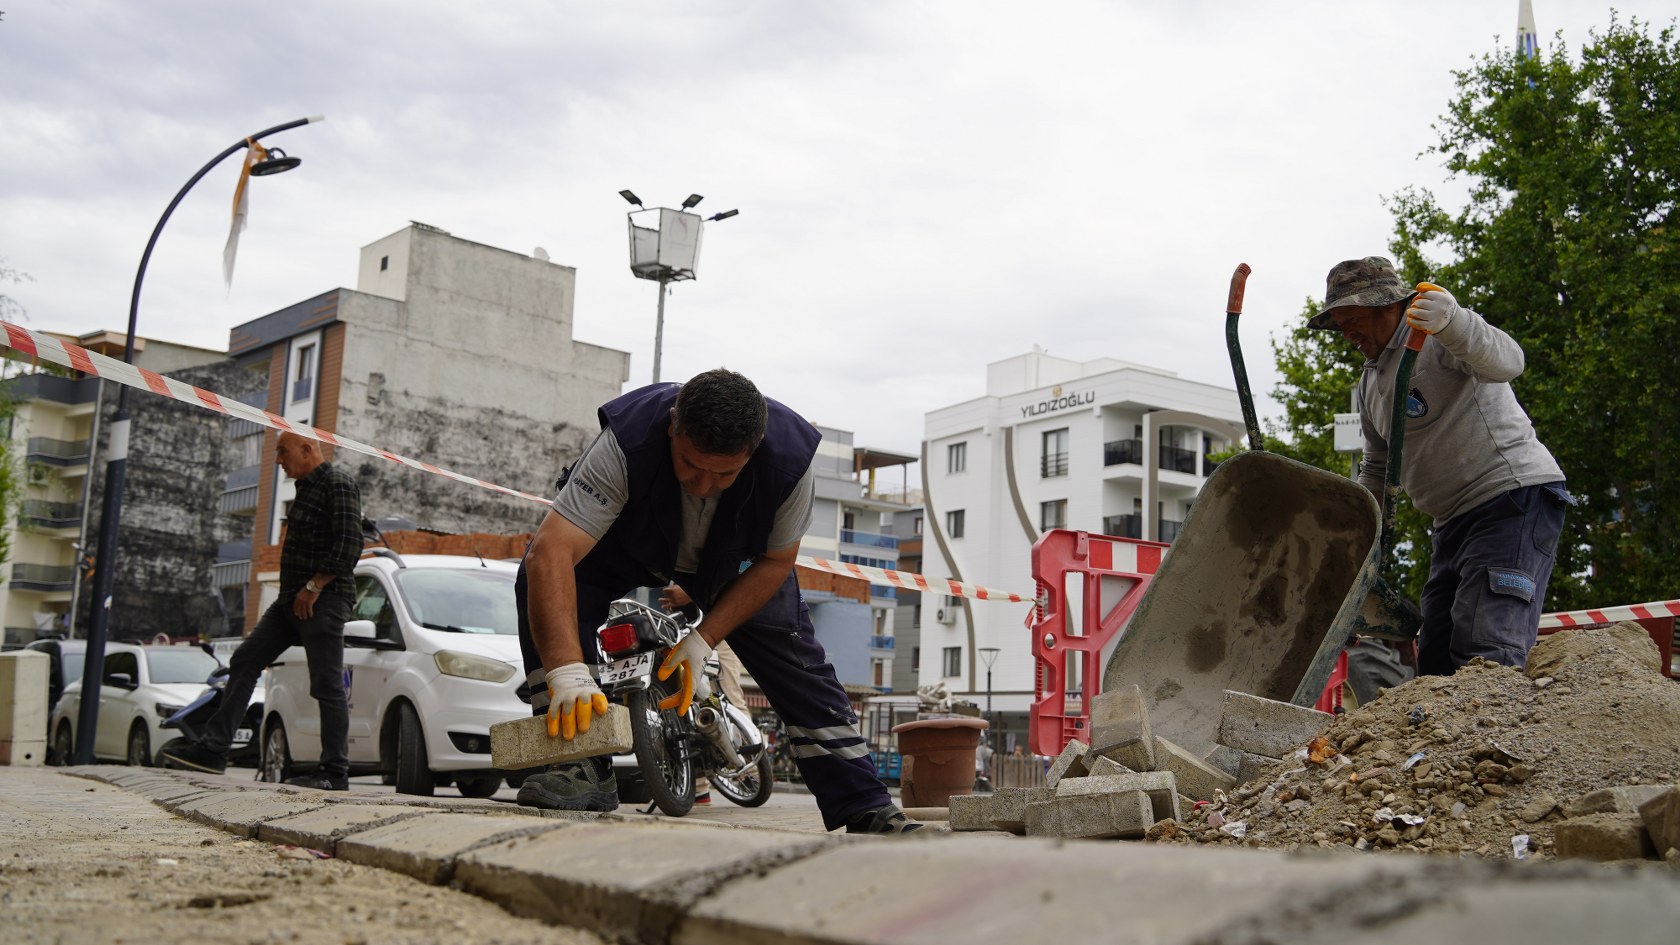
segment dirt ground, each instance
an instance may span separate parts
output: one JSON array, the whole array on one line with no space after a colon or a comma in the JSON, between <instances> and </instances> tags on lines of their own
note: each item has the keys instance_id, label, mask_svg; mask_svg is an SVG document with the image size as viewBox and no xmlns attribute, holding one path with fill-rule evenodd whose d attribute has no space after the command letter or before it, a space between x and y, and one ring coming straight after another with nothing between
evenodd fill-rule
<instances>
[{"instance_id":1,"label":"dirt ground","mask_svg":"<svg viewBox=\"0 0 1680 945\"><path fill-rule=\"evenodd\" d=\"M250 943L305 942L315 945L423 945L427 943L603 945L598 936L512 916L496 905L452 889L429 886L396 873L315 856L304 850L250 841L179 818L119 788L46 771L30 778L31 793L11 792L0 799L0 936L10 945L42 943ZM73 807L64 801L71 792L79 794Z\"/></svg>"},{"instance_id":2,"label":"dirt ground","mask_svg":"<svg viewBox=\"0 0 1680 945\"><path fill-rule=\"evenodd\" d=\"M1202 809L1181 829L1159 839L1275 848L1332 847L1543 860L1553 851L1553 832L1572 800L1597 789L1628 785L1673 784L1680 780L1680 684L1660 676L1658 649L1636 623L1613 627L1545 636L1531 653L1527 671L1477 661L1450 677L1424 677L1408 681L1336 720L1316 754L1304 750L1267 768L1220 803Z\"/></svg>"}]
</instances>

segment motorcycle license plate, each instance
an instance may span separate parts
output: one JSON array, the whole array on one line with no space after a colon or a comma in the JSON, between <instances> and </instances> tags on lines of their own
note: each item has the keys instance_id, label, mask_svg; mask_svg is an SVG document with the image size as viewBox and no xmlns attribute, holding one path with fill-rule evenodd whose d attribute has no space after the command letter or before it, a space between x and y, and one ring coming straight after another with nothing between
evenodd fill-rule
<instances>
[{"instance_id":1,"label":"motorcycle license plate","mask_svg":"<svg viewBox=\"0 0 1680 945\"><path fill-rule=\"evenodd\" d=\"M603 686L615 684L649 673L653 667L654 652L645 652L609 664L601 673L600 682Z\"/></svg>"},{"instance_id":2,"label":"motorcycle license plate","mask_svg":"<svg viewBox=\"0 0 1680 945\"><path fill-rule=\"evenodd\" d=\"M249 728L241 728L236 730L233 740L235 744L242 744L249 743L253 736L253 731Z\"/></svg>"}]
</instances>

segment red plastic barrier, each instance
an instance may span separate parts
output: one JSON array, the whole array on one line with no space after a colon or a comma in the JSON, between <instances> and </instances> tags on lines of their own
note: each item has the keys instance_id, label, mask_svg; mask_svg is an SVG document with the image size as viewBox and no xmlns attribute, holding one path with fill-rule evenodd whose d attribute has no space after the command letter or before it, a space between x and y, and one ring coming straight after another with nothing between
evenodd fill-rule
<instances>
[{"instance_id":1,"label":"red plastic barrier","mask_svg":"<svg viewBox=\"0 0 1680 945\"><path fill-rule=\"evenodd\" d=\"M1029 721L1029 750L1040 755L1057 755L1085 729L1085 708L1100 691L1107 655L1137 607L1168 546L1164 543L1098 535L1072 530L1050 530L1032 547L1032 570L1041 603L1035 609L1032 621L1032 648L1037 670ZM1070 659L1080 659L1075 705L1069 705ZM1068 577L1075 574L1083 576L1079 602L1069 601ZM1079 626L1070 626L1076 613Z\"/></svg>"},{"instance_id":2,"label":"red plastic barrier","mask_svg":"<svg viewBox=\"0 0 1680 945\"><path fill-rule=\"evenodd\" d=\"M1343 711L1343 687L1347 680L1348 672L1348 655L1345 648L1339 655L1324 691L1314 707L1320 711L1333 714L1338 714Z\"/></svg>"}]
</instances>

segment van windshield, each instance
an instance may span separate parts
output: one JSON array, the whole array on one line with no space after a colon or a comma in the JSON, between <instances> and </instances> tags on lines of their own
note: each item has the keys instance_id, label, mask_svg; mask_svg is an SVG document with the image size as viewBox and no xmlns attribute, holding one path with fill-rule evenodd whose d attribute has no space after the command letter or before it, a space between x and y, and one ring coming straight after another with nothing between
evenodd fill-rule
<instances>
[{"instance_id":1,"label":"van windshield","mask_svg":"<svg viewBox=\"0 0 1680 945\"><path fill-rule=\"evenodd\" d=\"M517 617L514 589L515 574L479 568L452 569L408 568L395 572L408 612L416 622L433 629L485 634L517 635Z\"/></svg>"}]
</instances>

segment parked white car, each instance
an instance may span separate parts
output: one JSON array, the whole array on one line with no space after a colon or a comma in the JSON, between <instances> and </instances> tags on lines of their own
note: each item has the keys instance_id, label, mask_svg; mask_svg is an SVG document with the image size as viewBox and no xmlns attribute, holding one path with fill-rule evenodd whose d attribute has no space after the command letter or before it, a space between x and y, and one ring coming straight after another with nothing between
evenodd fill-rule
<instances>
[{"instance_id":1,"label":"parked white car","mask_svg":"<svg viewBox=\"0 0 1680 945\"><path fill-rule=\"evenodd\" d=\"M93 752L96 759L124 761L132 765L151 765L155 749L179 736L177 730L160 728L162 721L205 691L208 678L218 665L216 658L193 645L143 645L108 643L105 650L104 670ZM56 756L68 759L75 742L84 680L79 678L68 684L49 721ZM67 648L65 674L79 676L85 649L72 655ZM244 728L236 736L233 748L236 752L253 734ZM264 695L260 687L253 694L252 705L259 707Z\"/></svg>"},{"instance_id":2,"label":"parked white car","mask_svg":"<svg viewBox=\"0 0 1680 945\"><path fill-rule=\"evenodd\" d=\"M523 677L514 592L516 564L473 557L398 554L379 548L358 564L355 573L355 607L345 627L344 665L350 704L349 758L351 775L381 773L394 783L398 792L426 796L451 780L465 797L486 797L494 793L508 773L491 768L489 726L531 714L516 693ZM310 694L307 659L301 646L284 652L265 674L266 698L261 737L261 779L276 782L315 767L320 756L320 715Z\"/></svg>"}]
</instances>

